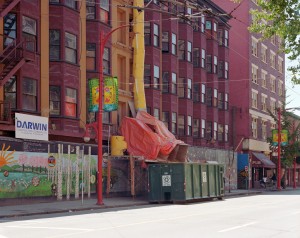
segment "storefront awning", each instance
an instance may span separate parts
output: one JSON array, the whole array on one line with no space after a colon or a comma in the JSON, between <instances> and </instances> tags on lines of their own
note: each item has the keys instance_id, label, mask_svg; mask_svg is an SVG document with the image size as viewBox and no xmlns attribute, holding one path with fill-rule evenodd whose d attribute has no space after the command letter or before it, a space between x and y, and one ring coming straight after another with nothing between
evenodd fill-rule
<instances>
[{"instance_id":1,"label":"storefront awning","mask_svg":"<svg viewBox=\"0 0 300 238\"><path fill-rule=\"evenodd\" d=\"M255 167L272 168L276 168L276 166L265 154L261 153L259 153L253 152L252 155L252 166Z\"/></svg>"}]
</instances>

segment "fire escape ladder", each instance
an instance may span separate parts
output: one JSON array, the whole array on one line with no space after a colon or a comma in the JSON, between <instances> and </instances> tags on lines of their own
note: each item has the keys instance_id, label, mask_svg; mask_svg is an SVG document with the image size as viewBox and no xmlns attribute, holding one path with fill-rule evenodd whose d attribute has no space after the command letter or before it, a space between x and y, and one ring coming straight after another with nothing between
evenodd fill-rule
<instances>
[{"instance_id":1,"label":"fire escape ladder","mask_svg":"<svg viewBox=\"0 0 300 238\"><path fill-rule=\"evenodd\" d=\"M0 19L1 19L9 13L20 1L21 0L5 0L3 4L2 5L1 7L0 5Z\"/></svg>"},{"instance_id":2,"label":"fire escape ladder","mask_svg":"<svg viewBox=\"0 0 300 238\"><path fill-rule=\"evenodd\" d=\"M0 56L0 86L3 86L17 71L19 69L27 62L23 56L23 44L22 42L18 43L15 42L17 41L13 41L6 47Z\"/></svg>"}]
</instances>

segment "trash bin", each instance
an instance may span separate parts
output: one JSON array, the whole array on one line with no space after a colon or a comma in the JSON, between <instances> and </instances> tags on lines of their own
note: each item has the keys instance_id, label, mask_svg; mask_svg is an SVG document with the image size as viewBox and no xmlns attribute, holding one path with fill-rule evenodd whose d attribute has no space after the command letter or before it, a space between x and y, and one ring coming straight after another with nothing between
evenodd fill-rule
<instances>
[{"instance_id":1,"label":"trash bin","mask_svg":"<svg viewBox=\"0 0 300 238\"><path fill-rule=\"evenodd\" d=\"M149 202L186 201L196 200L206 198L222 198L224 195L224 184L223 177L224 169L223 165L215 164L184 163L183 163L170 163L166 164L153 164L149 165L149 174L148 176L149 180L148 184L149 186L148 190L149 194Z\"/></svg>"}]
</instances>

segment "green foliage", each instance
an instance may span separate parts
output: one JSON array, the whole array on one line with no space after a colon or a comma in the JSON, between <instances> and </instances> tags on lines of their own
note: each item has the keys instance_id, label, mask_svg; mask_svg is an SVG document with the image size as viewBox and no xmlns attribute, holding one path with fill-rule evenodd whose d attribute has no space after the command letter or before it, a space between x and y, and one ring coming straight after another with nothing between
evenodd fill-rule
<instances>
[{"instance_id":1,"label":"green foliage","mask_svg":"<svg viewBox=\"0 0 300 238\"><path fill-rule=\"evenodd\" d=\"M300 59L299 61L300 53L300 0L257 0L257 4L259 7L259 9L254 9L250 11L252 15L252 25L248 28L253 32L262 34L262 39L267 39L275 35L279 36L282 40L281 51L287 53L289 59L297 63L298 64L289 67L288 69L292 74L291 81L296 84L300 84ZM230 0L236 2L241 2L241 0Z\"/></svg>"}]
</instances>

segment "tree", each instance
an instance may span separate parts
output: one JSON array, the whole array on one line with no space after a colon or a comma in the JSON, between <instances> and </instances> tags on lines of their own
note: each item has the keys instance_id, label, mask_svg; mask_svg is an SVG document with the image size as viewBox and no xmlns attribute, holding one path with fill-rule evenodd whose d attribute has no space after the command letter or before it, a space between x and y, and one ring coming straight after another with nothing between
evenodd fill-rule
<instances>
[{"instance_id":1,"label":"tree","mask_svg":"<svg viewBox=\"0 0 300 238\"><path fill-rule=\"evenodd\" d=\"M250 11L252 15L252 24L249 28L250 31L257 33L261 33L263 39L268 39L275 35L279 36L282 40L281 50L287 54L290 60L295 61L296 65L291 66L287 69L292 73L291 81L296 84L300 84L300 16L300 0L256 0L257 4L261 9L255 9ZM236 2L241 2L241 0L230 0Z\"/></svg>"}]
</instances>

